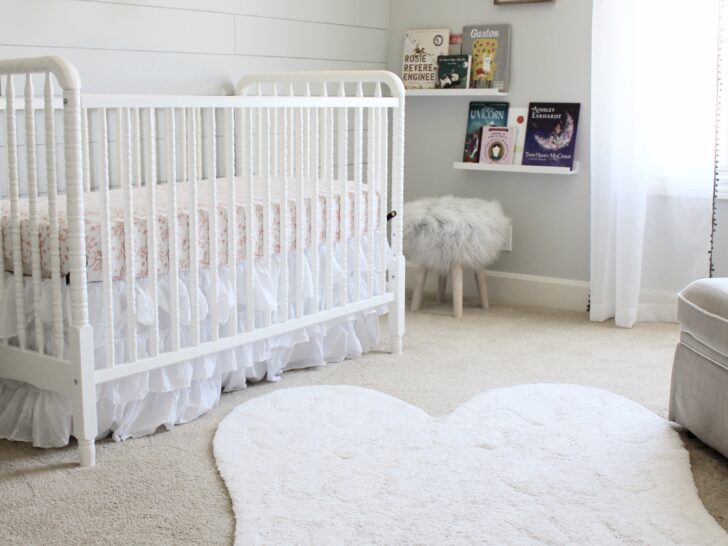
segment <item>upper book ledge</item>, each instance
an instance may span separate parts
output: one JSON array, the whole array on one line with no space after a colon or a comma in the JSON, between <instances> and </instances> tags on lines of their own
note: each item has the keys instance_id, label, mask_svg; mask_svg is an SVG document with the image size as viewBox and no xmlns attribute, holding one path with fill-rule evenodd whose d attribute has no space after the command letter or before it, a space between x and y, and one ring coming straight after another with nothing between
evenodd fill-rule
<instances>
[{"instance_id":1,"label":"upper book ledge","mask_svg":"<svg viewBox=\"0 0 728 546\"><path fill-rule=\"evenodd\" d=\"M406 97L432 97L451 96L486 97L486 96L495 97L506 97L508 94L497 89L479 88L472 88L468 89L406 89Z\"/></svg>"}]
</instances>

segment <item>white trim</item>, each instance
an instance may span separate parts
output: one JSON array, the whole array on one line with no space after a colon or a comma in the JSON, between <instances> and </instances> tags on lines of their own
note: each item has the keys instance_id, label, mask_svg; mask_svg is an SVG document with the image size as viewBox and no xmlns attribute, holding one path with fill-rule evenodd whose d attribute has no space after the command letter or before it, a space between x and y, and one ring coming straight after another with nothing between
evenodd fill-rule
<instances>
[{"instance_id":1,"label":"white trim","mask_svg":"<svg viewBox=\"0 0 728 546\"><path fill-rule=\"evenodd\" d=\"M573 311L586 312L589 295L589 282L577 280L497 271L486 271L488 293L490 302L497 305L514 306L532 306ZM476 298L475 283L471 275L465 275L464 290L466 298ZM417 266L411 263L407 263L407 287L410 291L414 286ZM431 295L436 294L437 284L437 276L430 274L425 285L425 292Z\"/></svg>"}]
</instances>

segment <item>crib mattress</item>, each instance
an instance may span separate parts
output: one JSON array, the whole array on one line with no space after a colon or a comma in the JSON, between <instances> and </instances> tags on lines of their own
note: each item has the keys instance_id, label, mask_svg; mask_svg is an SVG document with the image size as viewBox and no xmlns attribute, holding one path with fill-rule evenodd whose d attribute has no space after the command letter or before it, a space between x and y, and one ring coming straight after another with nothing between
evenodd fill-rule
<instances>
[{"instance_id":1,"label":"crib mattress","mask_svg":"<svg viewBox=\"0 0 728 546\"><path fill-rule=\"evenodd\" d=\"M237 180L235 207L228 205L227 180L217 179L217 265L226 265L228 260L228 213L234 209L237 220L236 261L243 261L246 256L246 209L242 183ZM101 280L103 255L101 231L102 225L101 195L94 190L85 194L85 219L87 274L89 282ZM149 272L148 209L148 188L137 186L132 189L133 211L134 272L137 277L145 277ZM110 191L110 263L112 279L121 279L126 277L126 234L122 190L116 187ZM189 270L191 256L189 183L181 182L176 184L177 257L180 270ZM157 272L169 271L170 229L168 211L171 203L167 183L156 187ZM198 183L197 225L198 229L198 260L200 268L210 265L210 180ZM51 247L50 224L47 198L38 200L40 256L43 277L51 277ZM257 181L254 185L255 201L254 233L252 238L255 257L263 256L265 252L266 212L262 197L267 190L263 183ZM272 255L281 253L281 183L275 180L271 188L270 224L269 235ZM24 274L30 275L32 271L32 253L28 199L19 200L22 261ZM6 271L13 271L12 230L9 201L3 200L0 206L4 261ZM285 208L288 237L288 251L293 251L297 244L297 190L294 183L288 187L288 202ZM61 275L69 273L66 206L65 197L58 200L58 216ZM305 246L310 248L313 223L311 211L313 190L309 188L304 194L303 229ZM342 189L334 189L332 202L334 242L341 238ZM327 200L326 193L322 191L318 194L319 208L318 242L326 241ZM352 235L355 227L354 184L348 183L346 192L347 230ZM361 231L367 233L371 214L368 188L363 186L360 202ZM380 194L374 193L375 220L371 224L378 228L382 221L379 212Z\"/></svg>"}]
</instances>

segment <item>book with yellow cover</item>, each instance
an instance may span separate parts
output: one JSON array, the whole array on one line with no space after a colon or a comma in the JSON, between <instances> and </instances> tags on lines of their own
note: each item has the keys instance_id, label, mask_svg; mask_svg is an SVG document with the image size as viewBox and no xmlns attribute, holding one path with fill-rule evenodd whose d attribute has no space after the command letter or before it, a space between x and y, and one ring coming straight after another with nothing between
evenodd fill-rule
<instances>
[{"instance_id":1,"label":"book with yellow cover","mask_svg":"<svg viewBox=\"0 0 728 546\"><path fill-rule=\"evenodd\" d=\"M511 24L499 24L497 25L480 25L464 26L463 31L463 53L472 55L471 80L471 88L491 88L506 92L508 88L510 65Z\"/></svg>"}]
</instances>

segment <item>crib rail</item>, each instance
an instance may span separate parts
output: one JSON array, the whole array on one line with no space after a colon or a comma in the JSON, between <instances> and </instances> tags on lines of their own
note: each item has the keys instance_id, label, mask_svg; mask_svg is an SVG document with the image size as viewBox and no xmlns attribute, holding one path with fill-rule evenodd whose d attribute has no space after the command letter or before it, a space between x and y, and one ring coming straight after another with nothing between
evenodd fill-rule
<instances>
[{"instance_id":1,"label":"crib rail","mask_svg":"<svg viewBox=\"0 0 728 546\"><path fill-rule=\"evenodd\" d=\"M398 77L386 72L332 72L257 75L240 80L238 97L80 95L80 81L74 68L61 58L0 61L0 146L6 164L0 163L0 252L5 270L0 275L0 301L14 305L15 331L0 335L0 377L22 380L71 396L74 406L74 428L84 464L92 464L95 432L95 388L100 384L319 324L378 306L389 306L393 352L400 351L403 331L404 262L401 241L402 224L404 91ZM88 281L101 285L100 302L89 310ZM388 211L398 212L387 229ZM267 286L270 302L260 295ZM97 331L89 325L90 311Z\"/></svg>"}]
</instances>

